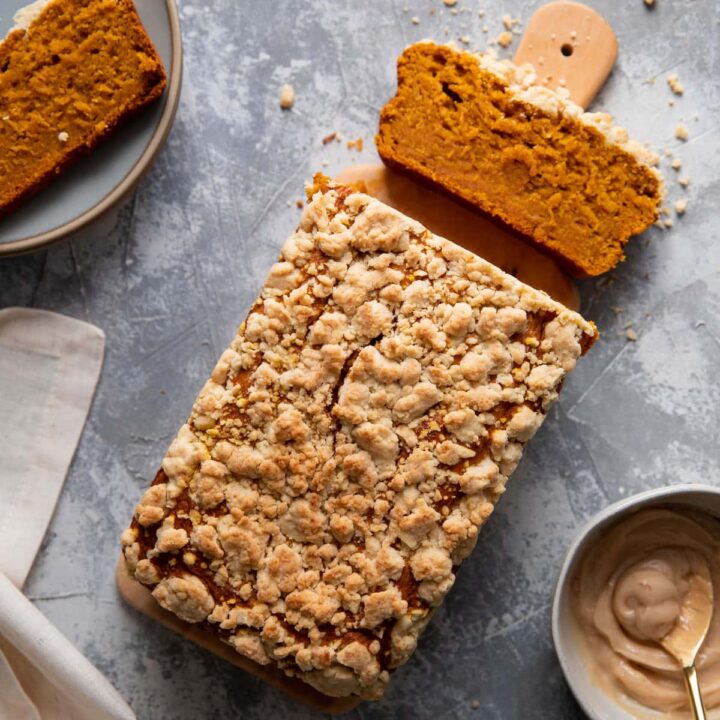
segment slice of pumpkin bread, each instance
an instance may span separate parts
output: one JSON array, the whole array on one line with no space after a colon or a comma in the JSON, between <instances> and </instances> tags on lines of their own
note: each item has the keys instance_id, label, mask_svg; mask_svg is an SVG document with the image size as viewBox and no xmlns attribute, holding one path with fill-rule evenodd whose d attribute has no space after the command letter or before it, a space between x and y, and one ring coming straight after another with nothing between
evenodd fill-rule
<instances>
[{"instance_id":1,"label":"slice of pumpkin bread","mask_svg":"<svg viewBox=\"0 0 720 720\"><path fill-rule=\"evenodd\" d=\"M391 167L410 174L465 201L556 256L577 276L594 276L613 268L624 256L624 248L630 237L643 231L657 219L662 182L653 165L658 158L641 145L629 139L626 130L613 126L610 115L586 112L559 93L533 84L535 76L530 66L520 67L487 54L479 55L426 41L409 46L398 60L398 94L382 109L377 144L382 159Z\"/></svg>"},{"instance_id":2,"label":"slice of pumpkin bread","mask_svg":"<svg viewBox=\"0 0 720 720\"><path fill-rule=\"evenodd\" d=\"M49 182L82 155L90 151L123 121L160 96L166 84L166 76L161 59L144 29L131 0L41 0L18 12L15 17L18 24L0 45L0 216L6 214Z\"/></svg>"}]
</instances>

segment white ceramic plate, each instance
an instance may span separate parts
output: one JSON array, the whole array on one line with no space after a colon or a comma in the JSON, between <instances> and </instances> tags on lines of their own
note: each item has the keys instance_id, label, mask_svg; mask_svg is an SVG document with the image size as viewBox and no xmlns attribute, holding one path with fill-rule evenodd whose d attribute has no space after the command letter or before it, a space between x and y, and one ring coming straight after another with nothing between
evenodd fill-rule
<instances>
[{"instance_id":1,"label":"white ceramic plate","mask_svg":"<svg viewBox=\"0 0 720 720\"><path fill-rule=\"evenodd\" d=\"M0 256L16 254L42 248L79 230L117 204L133 189L162 147L171 127L179 99L182 73L182 48L179 19L175 0L134 0L137 10L165 65L168 76L168 86L161 99L115 132L112 136L39 193L8 216L0 220ZM21 7L28 4L30 0L0 0L0 40L13 25L13 14Z\"/></svg>"}]
</instances>

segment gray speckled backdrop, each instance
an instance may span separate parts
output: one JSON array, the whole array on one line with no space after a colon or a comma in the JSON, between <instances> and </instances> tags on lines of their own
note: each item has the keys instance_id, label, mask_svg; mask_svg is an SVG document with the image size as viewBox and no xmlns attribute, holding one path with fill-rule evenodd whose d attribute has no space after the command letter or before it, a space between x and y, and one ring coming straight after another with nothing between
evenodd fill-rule
<instances>
[{"instance_id":1,"label":"gray speckled backdrop","mask_svg":"<svg viewBox=\"0 0 720 720\"><path fill-rule=\"evenodd\" d=\"M326 161L328 173L355 161L376 159L372 138L380 105L394 92L395 58L407 43L427 36L447 40L468 34L477 48L499 33L504 12L527 21L537 2L459 0L455 15L438 0L317 0L313 2L251 2L247 0L184 0L181 9L186 56L183 96L170 142L131 201L115 216L68 242L36 255L0 261L0 306L21 305L51 309L91 321L107 332L107 358L91 413L53 522L26 589L36 603L114 682L142 720L313 718L279 693L137 615L119 602L113 579L119 535L202 382L245 313L278 249L296 223L303 182ZM658 0L650 11L641 0L592 0L619 33L620 61L594 107L610 111L637 136L680 157L692 184L682 194L665 158L670 200L686 195L690 206L671 231L653 229L630 245L627 261L605 279L582 283L584 313L598 323L604 336L567 383L564 395L531 445L501 504L410 664L398 672L385 701L356 709L353 718L581 718L562 677L550 640L550 597L562 555L577 527L606 503L645 488L683 481L720 483L718 358L720 349L720 177L720 3L716 0ZM321 138L334 130L366 141L362 154L336 143L323 147ZM278 109L278 88L287 81L296 86L297 102L291 113ZM686 88L684 98L673 98L663 78L675 70ZM691 136L686 144L674 139L675 124L683 118ZM632 321L638 342L627 341L624 327Z\"/></svg>"}]
</instances>

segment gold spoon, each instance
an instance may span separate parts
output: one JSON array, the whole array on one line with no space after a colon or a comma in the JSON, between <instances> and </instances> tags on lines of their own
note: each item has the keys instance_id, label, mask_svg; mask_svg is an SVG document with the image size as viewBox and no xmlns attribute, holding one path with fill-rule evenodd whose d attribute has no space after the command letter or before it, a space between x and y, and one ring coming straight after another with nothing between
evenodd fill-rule
<instances>
[{"instance_id":1,"label":"gold spoon","mask_svg":"<svg viewBox=\"0 0 720 720\"><path fill-rule=\"evenodd\" d=\"M700 571L691 575L688 593L683 604L683 613L673 629L660 641L660 645L678 661L682 667L689 695L693 720L706 720L706 713L702 699L695 664L696 656L707 635L713 611L713 586L708 567L704 562Z\"/></svg>"}]
</instances>

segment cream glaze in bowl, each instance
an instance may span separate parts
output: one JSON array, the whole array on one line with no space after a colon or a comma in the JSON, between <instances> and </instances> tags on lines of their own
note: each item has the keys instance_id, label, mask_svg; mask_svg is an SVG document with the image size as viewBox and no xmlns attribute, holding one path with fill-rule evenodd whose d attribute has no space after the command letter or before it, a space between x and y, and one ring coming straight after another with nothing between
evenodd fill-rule
<instances>
[{"instance_id":1,"label":"cream glaze in bowl","mask_svg":"<svg viewBox=\"0 0 720 720\"><path fill-rule=\"evenodd\" d=\"M641 509L668 506L689 508L703 511L720 519L720 488L702 484L684 484L664 487L643 492L616 502L598 513L580 530L569 548L561 568L554 595L552 613L552 630L554 646L566 679L575 697L587 715L593 720L635 720L639 717L663 717L650 709L637 715L620 705L594 682L586 665L576 639L578 628L572 615L570 591L571 580L586 549L610 526L623 517ZM708 718L720 718L720 708L708 712Z\"/></svg>"}]
</instances>

